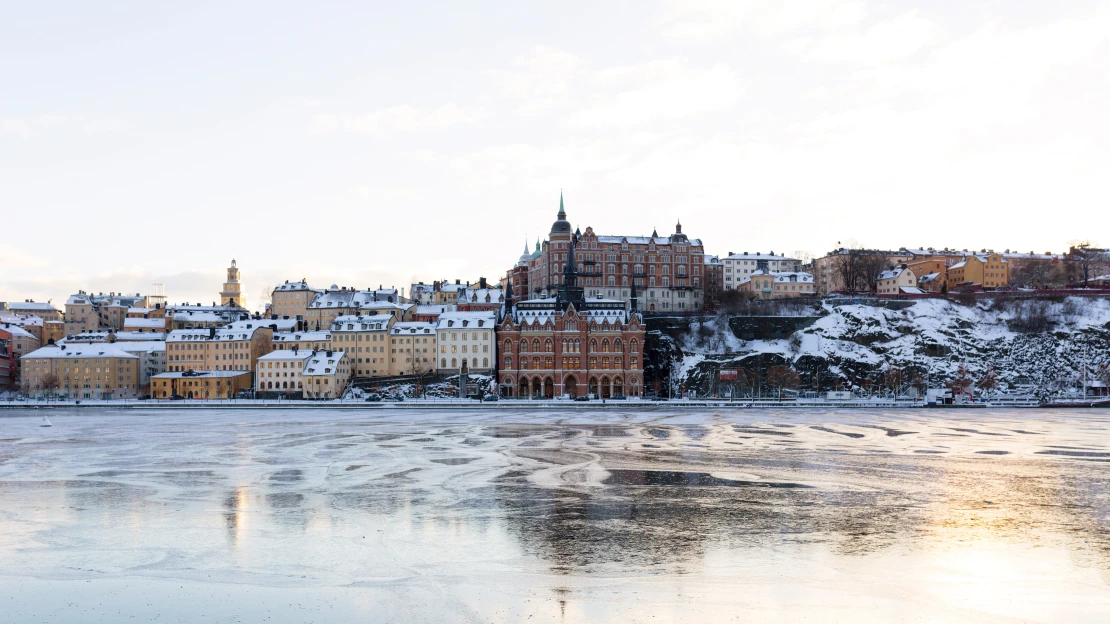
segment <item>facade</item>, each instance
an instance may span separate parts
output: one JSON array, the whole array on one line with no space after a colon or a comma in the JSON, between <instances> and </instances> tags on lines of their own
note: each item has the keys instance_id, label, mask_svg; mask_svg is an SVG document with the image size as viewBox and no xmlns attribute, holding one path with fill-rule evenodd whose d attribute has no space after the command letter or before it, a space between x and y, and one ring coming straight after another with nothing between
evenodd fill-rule
<instances>
[{"instance_id":1,"label":"facade","mask_svg":"<svg viewBox=\"0 0 1110 624\"><path fill-rule=\"evenodd\" d=\"M167 372L206 371L234 371L253 372L258 358L269 352L272 347L273 330L265 325L248 324L241 328L215 328L174 330L166 336Z\"/></svg>"},{"instance_id":2,"label":"facade","mask_svg":"<svg viewBox=\"0 0 1110 624\"><path fill-rule=\"evenodd\" d=\"M800 272L768 273L760 270L744 278L737 287L739 291L761 299L776 299L815 295L815 287L812 275Z\"/></svg>"},{"instance_id":3,"label":"facade","mask_svg":"<svg viewBox=\"0 0 1110 624\"><path fill-rule=\"evenodd\" d=\"M101 329L124 330L125 320L130 317L129 310L136 308L145 308L148 304L148 298L140 294L128 295L113 292L89 294L82 290L67 299L65 306L65 330L67 335Z\"/></svg>"},{"instance_id":4,"label":"facade","mask_svg":"<svg viewBox=\"0 0 1110 624\"><path fill-rule=\"evenodd\" d=\"M303 397L303 375L307 362L315 352L311 350L283 349L271 352L259 358L255 384L255 391L280 393L299 398Z\"/></svg>"},{"instance_id":5,"label":"facade","mask_svg":"<svg viewBox=\"0 0 1110 624\"><path fill-rule=\"evenodd\" d=\"M396 318L389 314L365 315L348 315L337 317L331 325L331 342L327 350L347 353L353 376L358 377L377 377L390 375L390 352L388 338L389 329L396 322Z\"/></svg>"},{"instance_id":6,"label":"facade","mask_svg":"<svg viewBox=\"0 0 1110 624\"><path fill-rule=\"evenodd\" d=\"M406 375L427 373L436 369L437 335L436 324L428 322L396 322L389 328L390 359L389 375Z\"/></svg>"},{"instance_id":7,"label":"facade","mask_svg":"<svg viewBox=\"0 0 1110 624\"><path fill-rule=\"evenodd\" d=\"M796 273L801 271L801 261L793 258L788 258L783 255L776 255L773 251L766 254L758 252L750 253L746 251L739 253L728 252L730 254L721 260L722 268L722 289L727 290L742 290L739 285L747 278L758 272L763 274L774 273Z\"/></svg>"},{"instance_id":8,"label":"facade","mask_svg":"<svg viewBox=\"0 0 1110 624\"><path fill-rule=\"evenodd\" d=\"M436 343L439 353L438 372L445 374L456 374L461 372L463 360L467 361L469 372L476 374L488 374L496 371L495 333L497 325L497 315L492 312L456 312L440 315L436 324Z\"/></svg>"},{"instance_id":9,"label":"facade","mask_svg":"<svg viewBox=\"0 0 1110 624\"><path fill-rule=\"evenodd\" d=\"M918 281L917 276L913 270L904 265L884 271L879 274L876 284L876 294L883 295L895 295L907 293L917 294L918 290Z\"/></svg>"},{"instance_id":10,"label":"facade","mask_svg":"<svg viewBox=\"0 0 1110 624\"><path fill-rule=\"evenodd\" d=\"M0 391L5 391L14 390L17 386L17 371L18 361L13 352L12 337L10 332L0 328Z\"/></svg>"},{"instance_id":11,"label":"facade","mask_svg":"<svg viewBox=\"0 0 1110 624\"><path fill-rule=\"evenodd\" d=\"M246 308L246 304L245 295L241 292L240 273L234 258L227 270L227 278L220 292L220 297L221 305L233 305L242 308Z\"/></svg>"},{"instance_id":12,"label":"facade","mask_svg":"<svg viewBox=\"0 0 1110 624\"><path fill-rule=\"evenodd\" d=\"M969 255L962 261L948 268L948 282L950 288L971 288L980 287L986 289L1004 288L1010 284L1009 262L1000 254L994 252L982 255Z\"/></svg>"},{"instance_id":13,"label":"facade","mask_svg":"<svg viewBox=\"0 0 1110 624\"><path fill-rule=\"evenodd\" d=\"M641 307L646 311L664 313L696 313L704 310L704 292L702 272L704 248L700 240L687 238L679 222L672 236L661 237L654 231L651 236L617 236L597 235L590 226L582 234L572 230L560 195L560 209L547 239L537 252L527 258L526 267L521 267L524 255L509 272L506 280L522 300L549 298L556 295L563 284L563 275L572 238L576 241L578 260L577 275L586 298L617 299L629 304L642 293L649 292Z\"/></svg>"},{"instance_id":14,"label":"facade","mask_svg":"<svg viewBox=\"0 0 1110 624\"><path fill-rule=\"evenodd\" d=\"M468 312L479 311L494 312L500 316L504 305L504 291L499 288L480 287L474 288L467 288L459 291L456 302L456 310L460 312Z\"/></svg>"},{"instance_id":15,"label":"facade","mask_svg":"<svg viewBox=\"0 0 1110 624\"><path fill-rule=\"evenodd\" d=\"M394 315L397 320L410 320L404 316L412 308L401 305L400 297L395 288L358 291L356 289L334 285L316 296L306 310L305 319L307 329L312 330L328 329L339 316L373 315L384 312Z\"/></svg>"},{"instance_id":16,"label":"facade","mask_svg":"<svg viewBox=\"0 0 1110 624\"><path fill-rule=\"evenodd\" d=\"M244 308L234 305L200 305L181 304L168 306L165 313L171 320L169 327L171 330L210 327L220 327L236 321L249 319L250 315Z\"/></svg>"},{"instance_id":17,"label":"facade","mask_svg":"<svg viewBox=\"0 0 1110 624\"><path fill-rule=\"evenodd\" d=\"M153 391L150 386L152 378L157 375L166 372L166 344L162 341L145 341L143 342L120 342L112 343L117 349L138 357L138 382L139 396L152 396Z\"/></svg>"},{"instance_id":18,"label":"facade","mask_svg":"<svg viewBox=\"0 0 1110 624\"><path fill-rule=\"evenodd\" d=\"M458 311L454 304L421 304L414 307L412 320L418 322L424 322L435 323L438 318L441 314Z\"/></svg>"},{"instance_id":19,"label":"facade","mask_svg":"<svg viewBox=\"0 0 1110 624\"><path fill-rule=\"evenodd\" d=\"M67 398L96 399L115 399L136 398L139 393L139 358L111 344L54 345L43 347L23 356L21 386L26 394L50 393Z\"/></svg>"},{"instance_id":20,"label":"facade","mask_svg":"<svg viewBox=\"0 0 1110 624\"><path fill-rule=\"evenodd\" d=\"M572 234L568 239L559 290L553 298L514 301L511 282L506 289L507 311L497 330L499 392L502 396L520 398L593 395L597 397L643 396L643 348L646 335L642 317L635 309L638 299L632 296L632 306L618 299L588 299L578 282L577 249L580 237ZM553 230L562 229L558 223Z\"/></svg>"},{"instance_id":21,"label":"facade","mask_svg":"<svg viewBox=\"0 0 1110 624\"><path fill-rule=\"evenodd\" d=\"M710 255L703 255L703 273L705 296L704 306L706 310L712 311L716 310L718 304L721 296L724 290L723 283L723 279L724 275L723 271L724 265L718 256Z\"/></svg>"},{"instance_id":22,"label":"facade","mask_svg":"<svg viewBox=\"0 0 1110 624\"><path fill-rule=\"evenodd\" d=\"M157 399L169 399L177 397L189 400L228 399L234 398L240 392L251 389L251 373L243 371L189 371L164 372L153 377L151 383L153 397Z\"/></svg>"},{"instance_id":23,"label":"facade","mask_svg":"<svg viewBox=\"0 0 1110 624\"><path fill-rule=\"evenodd\" d=\"M936 272L923 275L919 277L917 286L922 292L936 294L946 293L948 291L947 272L944 273Z\"/></svg>"},{"instance_id":24,"label":"facade","mask_svg":"<svg viewBox=\"0 0 1110 624\"><path fill-rule=\"evenodd\" d=\"M813 274L816 293L823 296L833 293L851 290L846 282L846 268L855 266L859 269L854 274L861 278L874 278L882 268L910 262L914 259L914 253L907 249L893 250L838 248L822 257L815 259L813 263ZM858 290L865 290L866 284L860 283ZM869 271L874 266L874 272ZM858 279L861 283L866 280Z\"/></svg>"},{"instance_id":25,"label":"facade","mask_svg":"<svg viewBox=\"0 0 1110 624\"><path fill-rule=\"evenodd\" d=\"M142 332L142 331L163 333L167 332L167 328L168 320L164 318L125 318L123 324L123 331L133 331Z\"/></svg>"},{"instance_id":26,"label":"facade","mask_svg":"<svg viewBox=\"0 0 1110 624\"><path fill-rule=\"evenodd\" d=\"M311 288L303 279L299 282L286 282L274 288L271 294L271 303L270 314L276 315L280 318L303 319L307 317L307 311L312 302L322 291Z\"/></svg>"},{"instance_id":27,"label":"facade","mask_svg":"<svg viewBox=\"0 0 1110 624\"><path fill-rule=\"evenodd\" d=\"M316 352L306 363L303 375L304 383L303 398L324 399L341 398L351 378L351 369L348 355L341 351L330 351Z\"/></svg>"}]
</instances>

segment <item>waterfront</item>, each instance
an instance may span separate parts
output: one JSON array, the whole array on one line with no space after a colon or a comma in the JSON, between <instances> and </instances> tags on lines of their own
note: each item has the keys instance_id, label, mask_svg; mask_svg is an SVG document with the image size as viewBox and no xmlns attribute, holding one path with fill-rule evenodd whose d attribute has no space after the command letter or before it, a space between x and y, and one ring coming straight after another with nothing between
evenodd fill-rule
<instances>
[{"instance_id":1,"label":"waterfront","mask_svg":"<svg viewBox=\"0 0 1110 624\"><path fill-rule=\"evenodd\" d=\"M598 411L272 410L51 410L52 428L38 427L44 411L0 411L0 597L9 621L525 621L834 621L1096 622L1110 612L1110 490L1107 410L810 410Z\"/></svg>"}]
</instances>

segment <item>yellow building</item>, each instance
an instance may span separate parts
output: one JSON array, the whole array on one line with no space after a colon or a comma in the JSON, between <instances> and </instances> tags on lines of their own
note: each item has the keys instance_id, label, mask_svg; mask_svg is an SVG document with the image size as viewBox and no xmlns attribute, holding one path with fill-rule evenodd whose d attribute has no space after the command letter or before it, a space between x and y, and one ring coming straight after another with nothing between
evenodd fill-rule
<instances>
[{"instance_id":1,"label":"yellow building","mask_svg":"<svg viewBox=\"0 0 1110 624\"><path fill-rule=\"evenodd\" d=\"M238 393L251 388L251 373L242 371L178 371L158 374L151 378L151 390L155 399L170 399L177 397L188 400L225 399L235 398Z\"/></svg>"},{"instance_id":2,"label":"yellow building","mask_svg":"<svg viewBox=\"0 0 1110 624\"><path fill-rule=\"evenodd\" d=\"M389 330L389 375L400 375L419 374L435 370L437 336L435 324L427 322L395 322Z\"/></svg>"},{"instance_id":3,"label":"yellow building","mask_svg":"<svg viewBox=\"0 0 1110 624\"><path fill-rule=\"evenodd\" d=\"M981 255L969 255L962 261L948 268L948 282L950 288L969 287L981 287L985 289L990 289L1006 287L1010 281L1010 264L1000 253L990 253Z\"/></svg>"},{"instance_id":4,"label":"yellow building","mask_svg":"<svg viewBox=\"0 0 1110 624\"><path fill-rule=\"evenodd\" d=\"M67 398L100 399L112 399L135 398L139 392L140 358L109 344L74 344L70 345L52 345L40 348L24 356L22 362L24 392L31 394L51 393Z\"/></svg>"},{"instance_id":5,"label":"yellow building","mask_svg":"<svg viewBox=\"0 0 1110 624\"><path fill-rule=\"evenodd\" d=\"M304 279L299 282L286 282L274 288L271 294L271 304L270 313L282 318L298 319L298 317L307 318L307 311L312 302L321 292L308 286Z\"/></svg>"},{"instance_id":6,"label":"yellow building","mask_svg":"<svg viewBox=\"0 0 1110 624\"><path fill-rule=\"evenodd\" d=\"M245 295L241 292L240 273L235 260L233 259L230 266L227 270L227 279L220 293L221 305L233 304L239 307L245 308L246 304Z\"/></svg>"},{"instance_id":7,"label":"yellow building","mask_svg":"<svg viewBox=\"0 0 1110 624\"><path fill-rule=\"evenodd\" d=\"M49 302L44 303L31 300L21 302L0 302L0 311L6 315L19 316L37 316L47 321L53 320L60 321L64 320L62 312L57 309Z\"/></svg>"},{"instance_id":8,"label":"yellow building","mask_svg":"<svg viewBox=\"0 0 1110 624\"><path fill-rule=\"evenodd\" d=\"M241 327L174 330L166 336L167 372L206 371L237 371L254 372L257 360L272 349L273 331L260 320L258 326L248 322Z\"/></svg>"},{"instance_id":9,"label":"yellow building","mask_svg":"<svg viewBox=\"0 0 1110 624\"><path fill-rule=\"evenodd\" d=\"M298 398L303 397L303 374L307 363L316 351L293 349L287 350L283 349L271 352L259 358L255 384L256 391L263 393L282 393L288 395L294 395Z\"/></svg>"},{"instance_id":10,"label":"yellow building","mask_svg":"<svg viewBox=\"0 0 1110 624\"><path fill-rule=\"evenodd\" d=\"M341 351L330 351L316 352L306 363L303 374L304 382L303 398L332 399L341 397L349 382L352 374L350 362L347 354Z\"/></svg>"},{"instance_id":11,"label":"yellow building","mask_svg":"<svg viewBox=\"0 0 1110 624\"><path fill-rule=\"evenodd\" d=\"M736 289L741 292L747 293L758 298L766 299L789 298L815 295L815 290L813 276L807 273L796 272L780 273L769 273L761 271L757 271L747 277L742 278Z\"/></svg>"},{"instance_id":12,"label":"yellow building","mask_svg":"<svg viewBox=\"0 0 1110 624\"><path fill-rule=\"evenodd\" d=\"M379 314L368 316L351 315L336 317L331 326L331 345L327 348L333 351L343 351L349 354L353 375L357 377L370 377L387 376L391 374L390 364L391 357L390 346L388 341L390 329L396 321L394 316L387 314Z\"/></svg>"}]
</instances>

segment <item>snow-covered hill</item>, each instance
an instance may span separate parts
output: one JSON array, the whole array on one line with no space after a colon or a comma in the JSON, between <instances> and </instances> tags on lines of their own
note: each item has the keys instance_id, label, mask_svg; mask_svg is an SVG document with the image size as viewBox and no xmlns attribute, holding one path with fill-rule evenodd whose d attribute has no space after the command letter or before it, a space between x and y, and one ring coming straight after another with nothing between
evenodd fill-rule
<instances>
[{"instance_id":1,"label":"snow-covered hill","mask_svg":"<svg viewBox=\"0 0 1110 624\"><path fill-rule=\"evenodd\" d=\"M738 320L749 328L761 320L757 317L729 318L722 316L653 332L657 375L666 380L668 364L675 384L703 393L715 391L720 384L717 369L738 369L741 381L728 384L744 386L744 376L766 385L768 369L787 366L798 373L797 388L813 390L837 387L864 392L896 387L906 388L912 381L940 387L955 377L961 364L975 381L993 368L999 381L999 391L1048 397L1101 378L1110 364L1110 300L1074 298L1059 300L987 300L964 303L935 299L883 306L826 304L811 310L812 317L786 338L743 340L737 334Z\"/></svg>"}]
</instances>

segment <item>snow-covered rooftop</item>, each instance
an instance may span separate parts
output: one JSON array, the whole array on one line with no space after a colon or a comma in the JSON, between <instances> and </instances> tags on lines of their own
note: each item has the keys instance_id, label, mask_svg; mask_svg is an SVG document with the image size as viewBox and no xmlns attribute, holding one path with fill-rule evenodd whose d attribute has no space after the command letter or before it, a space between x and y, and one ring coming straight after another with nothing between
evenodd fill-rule
<instances>
[{"instance_id":1,"label":"snow-covered rooftop","mask_svg":"<svg viewBox=\"0 0 1110 624\"><path fill-rule=\"evenodd\" d=\"M332 331L358 331L387 330L389 322L395 317L389 314L378 314L374 315L345 315L337 317L332 324Z\"/></svg>"},{"instance_id":2,"label":"snow-covered rooftop","mask_svg":"<svg viewBox=\"0 0 1110 624\"><path fill-rule=\"evenodd\" d=\"M86 343L84 344L50 345L42 347L22 357L26 358L98 358L138 358L113 344L103 343Z\"/></svg>"},{"instance_id":3,"label":"snow-covered rooftop","mask_svg":"<svg viewBox=\"0 0 1110 624\"><path fill-rule=\"evenodd\" d=\"M338 369L338 365L346 353L342 351L317 351L315 355L306 362L304 373L307 376L336 376Z\"/></svg>"},{"instance_id":4,"label":"snow-covered rooftop","mask_svg":"<svg viewBox=\"0 0 1110 624\"><path fill-rule=\"evenodd\" d=\"M390 333L394 335L411 334L433 334L436 328L435 324L427 322L397 322L390 328Z\"/></svg>"},{"instance_id":5,"label":"snow-covered rooftop","mask_svg":"<svg viewBox=\"0 0 1110 624\"><path fill-rule=\"evenodd\" d=\"M456 329L466 328L470 329L483 328L493 328L496 323L496 316L494 312L490 311L475 311L473 312L454 312L442 314L438 317L436 325L437 330Z\"/></svg>"},{"instance_id":6,"label":"snow-covered rooftop","mask_svg":"<svg viewBox=\"0 0 1110 624\"><path fill-rule=\"evenodd\" d=\"M275 333L271 343L300 342L313 342L330 341L331 332L327 330L319 330L317 331L310 331L283 333Z\"/></svg>"},{"instance_id":7,"label":"snow-covered rooftop","mask_svg":"<svg viewBox=\"0 0 1110 624\"><path fill-rule=\"evenodd\" d=\"M313 355L311 350L302 349L295 351L291 349L279 349L259 357L258 361L281 361L298 360L303 363Z\"/></svg>"}]
</instances>

